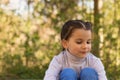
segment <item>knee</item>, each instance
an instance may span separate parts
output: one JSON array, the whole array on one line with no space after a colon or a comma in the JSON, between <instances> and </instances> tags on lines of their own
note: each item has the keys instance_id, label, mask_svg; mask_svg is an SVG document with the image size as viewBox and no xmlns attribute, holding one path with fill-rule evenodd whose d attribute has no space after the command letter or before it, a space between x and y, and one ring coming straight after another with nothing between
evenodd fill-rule
<instances>
[{"instance_id":1,"label":"knee","mask_svg":"<svg viewBox=\"0 0 120 80\"><path fill-rule=\"evenodd\" d=\"M67 79L72 78L77 78L77 74L75 70L71 68L66 68L62 70L60 74L61 79L62 78L65 78L66 76Z\"/></svg>"},{"instance_id":2,"label":"knee","mask_svg":"<svg viewBox=\"0 0 120 80\"><path fill-rule=\"evenodd\" d=\"M98 80L98 75L96 71L94 70L96 69L90 68L85 68L81 70L80 75L81 80L87 80L91 79L94 80ZM86 78L88 79L83 79Z\"/></svg>"},{"instance_id":3,"label":"knee","mask_svg":"<svg viewBox=\"0 0 120 80\"><path fill-rule=\"evenodd\" d=\"M64 68L60 74L62 75L63 74L67 76L72 75L70 76L75 75L77 74L75 70L71 68L65 68L65 70Z\"/></svg>"}]
</instances>

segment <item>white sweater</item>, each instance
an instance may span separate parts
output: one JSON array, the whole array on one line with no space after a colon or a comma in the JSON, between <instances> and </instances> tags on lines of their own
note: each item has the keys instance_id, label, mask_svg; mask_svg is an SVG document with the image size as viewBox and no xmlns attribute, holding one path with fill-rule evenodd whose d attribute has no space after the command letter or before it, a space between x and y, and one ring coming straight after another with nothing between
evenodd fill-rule
<instances>
[{"instance_id":1,"label":"white sweater","mask_svg":"<svg viewBox=\"0 0 120 80\"><path fill-rule=\"evenodd\" d=\"M86 67L90 67L95 69L97 71L99 80L107 80L106 75L103 64L102 64L101 60L93 55L94 54L88 53L87 56L84 58L79 58L72 55L67 51L62 51L61 53L53 58L50 64L48 69L45 74L44 80L59 80L59 74L62 69L67 68L71 68L75 69L78 74L78 76L81 70L82 69Z\"/></svg>"}]
</instances>

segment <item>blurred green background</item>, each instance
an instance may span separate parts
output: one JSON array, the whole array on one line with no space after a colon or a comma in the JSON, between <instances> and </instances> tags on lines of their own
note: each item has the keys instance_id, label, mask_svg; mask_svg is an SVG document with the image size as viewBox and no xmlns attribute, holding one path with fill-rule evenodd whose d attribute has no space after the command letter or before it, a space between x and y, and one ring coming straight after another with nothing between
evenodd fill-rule
<instances>
[{"instance_id":1,"label":"blurred green background","mask_svg":"<svg viewBox=\"0 0 120 80\"><path fill-rule=\"evenodd\" d=\"M95 56L100 57L105 67L105 69L107 74L108 80L120 80L120 35L119 37L120 31L120 0L0 0L0 80L13 80L26 79L43 80L44 75L46 70L48 67L50 60L61 51L60 36L60 30L65 21L69 20L70 19L81 19L87 21L91 21L93 24L93 36L92 51Z\"/></svg>"}]
</instances>

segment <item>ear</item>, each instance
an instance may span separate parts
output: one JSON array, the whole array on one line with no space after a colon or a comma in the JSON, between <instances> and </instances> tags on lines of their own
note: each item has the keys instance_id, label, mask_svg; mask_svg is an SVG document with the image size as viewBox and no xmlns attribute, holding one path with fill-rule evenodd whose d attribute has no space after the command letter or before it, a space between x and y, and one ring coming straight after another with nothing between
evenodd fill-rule
<instances>
[{"instance_id":1,"label":"ear","mask_svg":"<svg viewBox=\"0 0 120 80\"><path fill-rule=\"evenodd\" d=\"M63 47L66 49L68 48L68 44L67 40L62 40L61 42Z\"/></svg>"}]
</instances>

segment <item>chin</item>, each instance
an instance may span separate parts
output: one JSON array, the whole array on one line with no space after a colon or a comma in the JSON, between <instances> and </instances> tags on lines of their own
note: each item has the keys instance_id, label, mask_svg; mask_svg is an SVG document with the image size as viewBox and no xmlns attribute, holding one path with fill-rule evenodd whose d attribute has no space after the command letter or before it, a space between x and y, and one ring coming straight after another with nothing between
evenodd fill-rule
<instances>
[{"instance_id":1,"label":"chin","mask_svg":"<svg viewBox=\"0 0 120 80\"><path fill-rule=\"evenodd\" d=\"M85 58L86 57L86 53L85 55L80 56L80 58Z\"/></svg>"}]
</instances>

